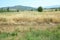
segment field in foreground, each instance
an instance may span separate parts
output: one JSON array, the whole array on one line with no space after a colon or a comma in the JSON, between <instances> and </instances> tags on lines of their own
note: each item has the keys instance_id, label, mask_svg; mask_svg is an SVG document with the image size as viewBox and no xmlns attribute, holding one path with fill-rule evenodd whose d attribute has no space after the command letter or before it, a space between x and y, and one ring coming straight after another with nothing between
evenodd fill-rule
<instances>
[{"instance_id":1,"label":"field in foreground","mask_svg":"<svg viewBox=\"0 0 60 40\"><path fill-rule=\"evenodd\" d=\"M25 12L12 12L0 13L0 40L60 40L60 31L59 33L60 29L60 12L59 11L55 12L43 12L39 13L41 12L27 11L23 11Z\"/></svg>"}]
</instances>

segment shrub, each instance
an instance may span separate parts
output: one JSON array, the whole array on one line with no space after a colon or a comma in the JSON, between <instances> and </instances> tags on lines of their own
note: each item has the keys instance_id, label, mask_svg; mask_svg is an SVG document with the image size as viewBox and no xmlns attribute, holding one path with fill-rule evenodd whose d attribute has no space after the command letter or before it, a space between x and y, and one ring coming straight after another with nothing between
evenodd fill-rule
<instances>
[{"instance_id":1,"label":"shrub","mask_svg":"<svg viewBox=\"0 0 60 40\"><path fill-rule=\"evenodd\" d=\"M7 12L9 12L9 6L7 9Z\"/></svg>"},{"instance_id":2,"label":"shrub","mask_svg":"<svg viewBox=\"0 0 60 40\"><path fill-rule=\"evenodd\" d=\"M43 8L42 7L38 7L37 11L38 9L38 12L42 12L43 10Z\"/></svg>"},{"instance_id":3,"label":"shrub","mask_svg":"<svg viewBox=\"0 0 60 40\"><path fill-rule=\"evenodd\" d=\"M19 12L19 10L16 11Z\"/></svg>"},{"instance_id":4,"label":"shrub","mask_svg":"<svg viewBox=\"0 0 60 40\"><path fill-rule=\"evenodd\" d=\"M55 11L58 11L56 8Z\"/></svg>"}]
</instances>

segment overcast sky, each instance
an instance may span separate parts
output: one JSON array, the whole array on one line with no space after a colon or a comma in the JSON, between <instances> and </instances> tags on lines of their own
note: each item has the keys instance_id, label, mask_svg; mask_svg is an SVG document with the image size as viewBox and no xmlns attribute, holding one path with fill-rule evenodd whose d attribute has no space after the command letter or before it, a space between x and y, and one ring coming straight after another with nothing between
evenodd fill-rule
<instances>
[{"instance_id":1,"label":"overcast sky","mask_svg":"<svg viewBox=\"0 0 60 40\"><path fill-rule=\"evenodd\" d=\"M27 6L36 7L36 8L40 6L44 6L43 7L47 6L56 5L60 5L60 0L0 0L0 7L12 6L19 5Z\"/></svg>"}]
</instances>

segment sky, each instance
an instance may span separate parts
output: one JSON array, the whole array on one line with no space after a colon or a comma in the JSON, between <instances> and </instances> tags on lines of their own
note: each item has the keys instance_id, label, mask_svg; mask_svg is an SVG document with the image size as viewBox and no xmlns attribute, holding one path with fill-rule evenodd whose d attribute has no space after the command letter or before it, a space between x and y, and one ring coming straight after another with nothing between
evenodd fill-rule
<instances>
[{"instance_id":1,"label":"sky","mask_svg":"<svg viewBox=\"0 0 60 40\"><path fill-rule=\"evenodd\" d=\"M33 7L38 8L36 7L42 6L42 7L55 5L60 5L60 0L0 0L0 7L5 7L18 5L27 6Z\"/></svg>"}]
</instances>

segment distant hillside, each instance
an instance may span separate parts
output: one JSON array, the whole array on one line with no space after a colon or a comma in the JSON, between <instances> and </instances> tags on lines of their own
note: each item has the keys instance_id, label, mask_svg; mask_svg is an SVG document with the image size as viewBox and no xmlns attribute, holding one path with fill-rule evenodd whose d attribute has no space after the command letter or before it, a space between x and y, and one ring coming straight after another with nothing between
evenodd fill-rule
<instances>
[{"instance_id":1,"label":"distant hillside","mask_svg":"<svg viewBox=\"0 0 60 40\"><path fill-rule=\"evenodd\" d=\"M60 5L54 5L52 6L47 6L44 8L60 8Z\"/></svg>"},{"instance_id":2,"label":"distant hillside","mask_svg":"<svg viewBox=\"0 0 60 40\"><path fill-rule=\"evenodd\" d=\"M18 5L18 6L9 7L9 9L13 9L24 10L36 10L36 8L25 6ZM6 9L8 7L3 7L3 9Z\"/></svg>"}]
</instances>

